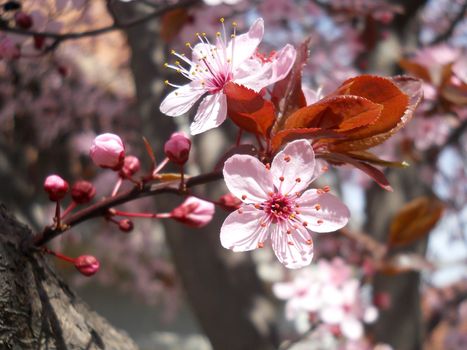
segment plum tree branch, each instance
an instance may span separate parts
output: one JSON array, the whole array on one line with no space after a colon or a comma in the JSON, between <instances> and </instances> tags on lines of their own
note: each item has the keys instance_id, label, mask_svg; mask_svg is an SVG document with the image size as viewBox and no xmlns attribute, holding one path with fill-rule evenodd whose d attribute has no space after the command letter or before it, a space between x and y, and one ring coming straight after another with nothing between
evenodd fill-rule
<instances>
[{"instance_id":1,"label":"plum tree branch","mask_svg":"<svg viewBox=\"0 0 467 350\"><path fill-rule=\"evenodd\" d=\"M54 39L53 45L57 46L60 43L66 40L73 40L100 35L116 30L121 30L130 28L144 23L152 19L159 17L168 12L177 8L188 6L196 4L200 0L181 0L176 3L163 6L148 14L139 18L123 23L116 21L111 25L96 29L86 31L66 33L49 32L45 31L43 32L12 27L10 27L4 24L0 26L0 31L9 32L20 35L31 36L38 36L46 38Z\"/></svg>"},{"instance_id":2,"label":"plum tree branch","mask_svg":"<svg viewBox=\"0 0 467 350\"><path fill-rule=\"evenodd\" d=\"M40 247L61 234L80 223L89 219L106 215L109 209L115 206L135 200L140 198L159 195L165 193L171 193L184 195L187 193L179 190L180 181L176 180L173 181L165 181L158 183L145 183L141 185L136 185L132 188L115 196L107 198L99 202L89 206L64 219L62 228L57 228L55 225L46 227L42 232L34 236L31 244L36 247ZM222 179L222 171L217 171L188 178L185 183L187 189L200 185L205 184Z\"/></svg>"}]
</instances>

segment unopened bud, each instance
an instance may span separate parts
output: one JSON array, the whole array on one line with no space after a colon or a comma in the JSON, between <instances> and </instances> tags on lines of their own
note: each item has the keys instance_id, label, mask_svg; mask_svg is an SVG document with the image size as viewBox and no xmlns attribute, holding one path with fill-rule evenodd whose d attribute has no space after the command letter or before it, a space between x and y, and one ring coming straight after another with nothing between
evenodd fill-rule
<instances>
[{"instance_id":1,"label":"unopened bud","mask_svg":"<svg viewBox=\"0 0 467 350\"><path fill-rule=\"evenodd\" d=\"M200 228L206 225L212 220L215 210L214 204L200 199L195 197L190 196L179 206L170 213L172 218L176 220L189 226Z\"/></svg>"},{"instance_id":2,"label":"unopened bud","mask_svg":"<svg viewBox=\"0 0 467 350\"><path fill-rule=\"evenodd\" d=\"M68 191L69 187L68 183L59 176L57 175L50 175L45 179L44 184L44 190L48 193L49 197L50 200L54 201L58 201L62 199L66 194Z\"/></svg>"},{"instance_id":3,"label":"unopened bud","mask_svg":"<svg viewBox=\"0 0 467 350\"><path fill-rule=\"evenodd\" d=\"M96 194L96 190L92 183L82 180L77 182L73 185L71 190L71 194L73 201L79 204L84 204L90 202Z\"/></svg>"},{"instance_id":4,"label":"unopened bud","mask_svg":"<svg viewBox=\"0 0 467 350\"><path fill-rule=\"evenodd\" d=\"M100 265L99 261L93 256L89 255L82 255L75 259L75 260L74 264L77 270L82 274L86 276L91 276L95 274L99 269Z\"/></svg>"},{"instance_id":5,"label":"unopened bud","mask_svg":"<svg viewBox=\"0 0 467 350\"><path fill-rule=\"evenodd\" d=\"M140 162L138 158L134 156L130 155L124 158L124 162L123 166L120 171L120 176L124 178L130 178L136 173L140 170Z\"/></svg>"},{"instance_id":6,"label":"unopened bud","mask_svg":"<svg viewBox=\"0 0 467 350\"><path fill-rule=\"evenodd\" d=\"M120 170L123 165L125 154L125 149L122 141L119 136L110 133L106 133L97 136L94 140L92 145L90 149L90 156L95 164L100 167L105 168L109 168L113 170Z\"/></svg>"},{"instance_id":7,"label":"unopened bud","mask_svg":"<svg viewBox=\"0 0 467 350\"><path fill-rule=\"evenodd\" d=\"M20 11L15 14L15 21L17 26L23 29L28 29L32 27L33 23L32 17L29 15L21 11Z\"/></svg>"},{"instance_id":8,"label":"unopened bud","mask_svg":"<svg viewBox=\"0 0 467 350\"><path fill-rule=\"evenodd\" d=\"M219 198L219 204L226 210L232 210L232 211L237 209L241 207L242 201L230 193L227 193Z\"/></svg>"},{"instance_id":9,"label":"unopened bud","mask_svg":"<svg viewBox=\"0 0 467 350\"><path fill-rule=\"evenodd\" d=\"M181 132L177 132L172 134L168 141L164 144L164 151L167 157L173 162L177 164L182 165L186 163L189 157L191 146L191 141L185 133Z\"/></svg>"},{"instance_id":10,"label":"unopened bud","mask_svg":"<svg viewBox=\"0 0 467 350\"><path fill-rule=\"evenodd\" d=\"M123 219L119 221L118 225L120 230L127 233L132 231L134 227L133 222L129 219Z\"/></svg>"}]
</instances>

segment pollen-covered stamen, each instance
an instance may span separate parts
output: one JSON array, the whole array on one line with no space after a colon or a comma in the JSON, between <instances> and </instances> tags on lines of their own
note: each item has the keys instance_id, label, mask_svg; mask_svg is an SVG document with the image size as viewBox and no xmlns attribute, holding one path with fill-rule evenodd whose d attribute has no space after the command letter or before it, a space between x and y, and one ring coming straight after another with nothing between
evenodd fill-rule
<instances>
[{"instance_id":1,"label":"pollen-covered stamen","mask_svg":"<svg viewBox=\"0 0 467 350\"><path fill-rule=\"evenodd\" d=\"M289 220L290 215L293 215L293 211L294 203L289 197L285 196L280 193L274 193L268 197L271 197L267 201L263 203L263 207L266 214L268 214L268 217L272 219L273 222Z\"/></svg>"}]
</instances>

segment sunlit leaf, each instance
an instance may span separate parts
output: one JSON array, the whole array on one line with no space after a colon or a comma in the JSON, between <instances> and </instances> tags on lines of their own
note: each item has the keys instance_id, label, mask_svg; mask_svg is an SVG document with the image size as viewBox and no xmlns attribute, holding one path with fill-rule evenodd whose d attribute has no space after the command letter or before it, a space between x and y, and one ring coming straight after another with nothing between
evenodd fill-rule
<instances>
[{"instance_id":1,"label":"sunlit leaf","mask_svg":"<svg viewBox=\"0 0 467 350\"><path fill-rule=\"evenodd\" d=\"M367 149L381 143L391 136L409 121L412 116L415 108L420 101L422 94L421 84L420 80L408 77L398 77L391 79L368 75L364 75L358 77L349 79L337 90L336 94L347 94L360 96L366 98L375 103L382 104L383 108L381 115L377 122L369 126L356 131L348 137L352 140L339 142L331 146L334 151L343 151Z\"/></svg>"},{"instance_id":2,"label":"sunlit leaf","mask_svg":"<svg viewBox=\"0 0 467 350\"><path fill-rule=\"evenodd\" d=\"M443 212L444 206L442 202L435 198L425 197L419 197L403 206L393 219L390 228L390 232L388 242L389 246L401 246L410 244L426 236L436 224L440 218Z\"/></svg>"},{"instance_id":3,"label":"sunlit leaf","mask_svg":"<svg viewBox=\"0 0 467 350\"><path fill-rule=\"evenodd\" d=\"M335 138L337 139L345 137L343 135L331 130L325 130L318 128L294 128L290 129L286 129L280 131L272 137L271 144L274 151L277 151L283 145L294 140L301 139L310 139L314 142L324 138L328 139L331 138Z\"/></svg>"},{"instance_id":4,"label":"sunlit leaf","mask_svg":"<svg viewBox=\"0 0 467 350\"><path fill-rule=\"evenodd\" d=\"M381 114L383 106L361 97L357 96L334 96L323 99L312 105L299 109L288 118L285 123L285 129L294 128L313 128L330 129L339 132L347 132L364 126L367 127L375 123Z\"/></svg>"},{"instance_id":5,"label":"sunlit leaf","mask_svg":"<svg viewBox=\"0 0 467 350\"><path fill-rule=\"evenodd\" d=\"M246 131L263 136L268 136L271 127L275 120L275 111L274 106L271 102L266 100L258 93L243 86L230 82L224 86L224 92L227 97L227 111L228 115L237 126Z\"/></svg>"}]
</instances>

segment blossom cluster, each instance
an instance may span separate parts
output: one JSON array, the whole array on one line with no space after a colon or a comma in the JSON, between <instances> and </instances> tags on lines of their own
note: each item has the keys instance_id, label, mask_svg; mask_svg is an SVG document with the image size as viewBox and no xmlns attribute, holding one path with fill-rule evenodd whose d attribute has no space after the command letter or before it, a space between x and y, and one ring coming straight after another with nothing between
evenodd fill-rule
<instances>
[{"instance_id":1,"label":"blossom cluster","mask_svg":"<svg viewBox=\"0 0 467 350\"><path fill-rule=\"evenodd\" d=\"M310 268L299 271L291 281L274 283L273 288L274 294L279 298L286 301L285 310L286 318L294 321L297 329L301 334L313 327L320 328L320 332L327 332L339 339L354 341L361 340L365 334L363 325L373 323L378 318L378 310L371 300L371 296L368 290L369 286L361 286L360 281L353 267L347 264L341 258L335 258L330 261L321 259Z\"/></svg>"}]
</instances>

